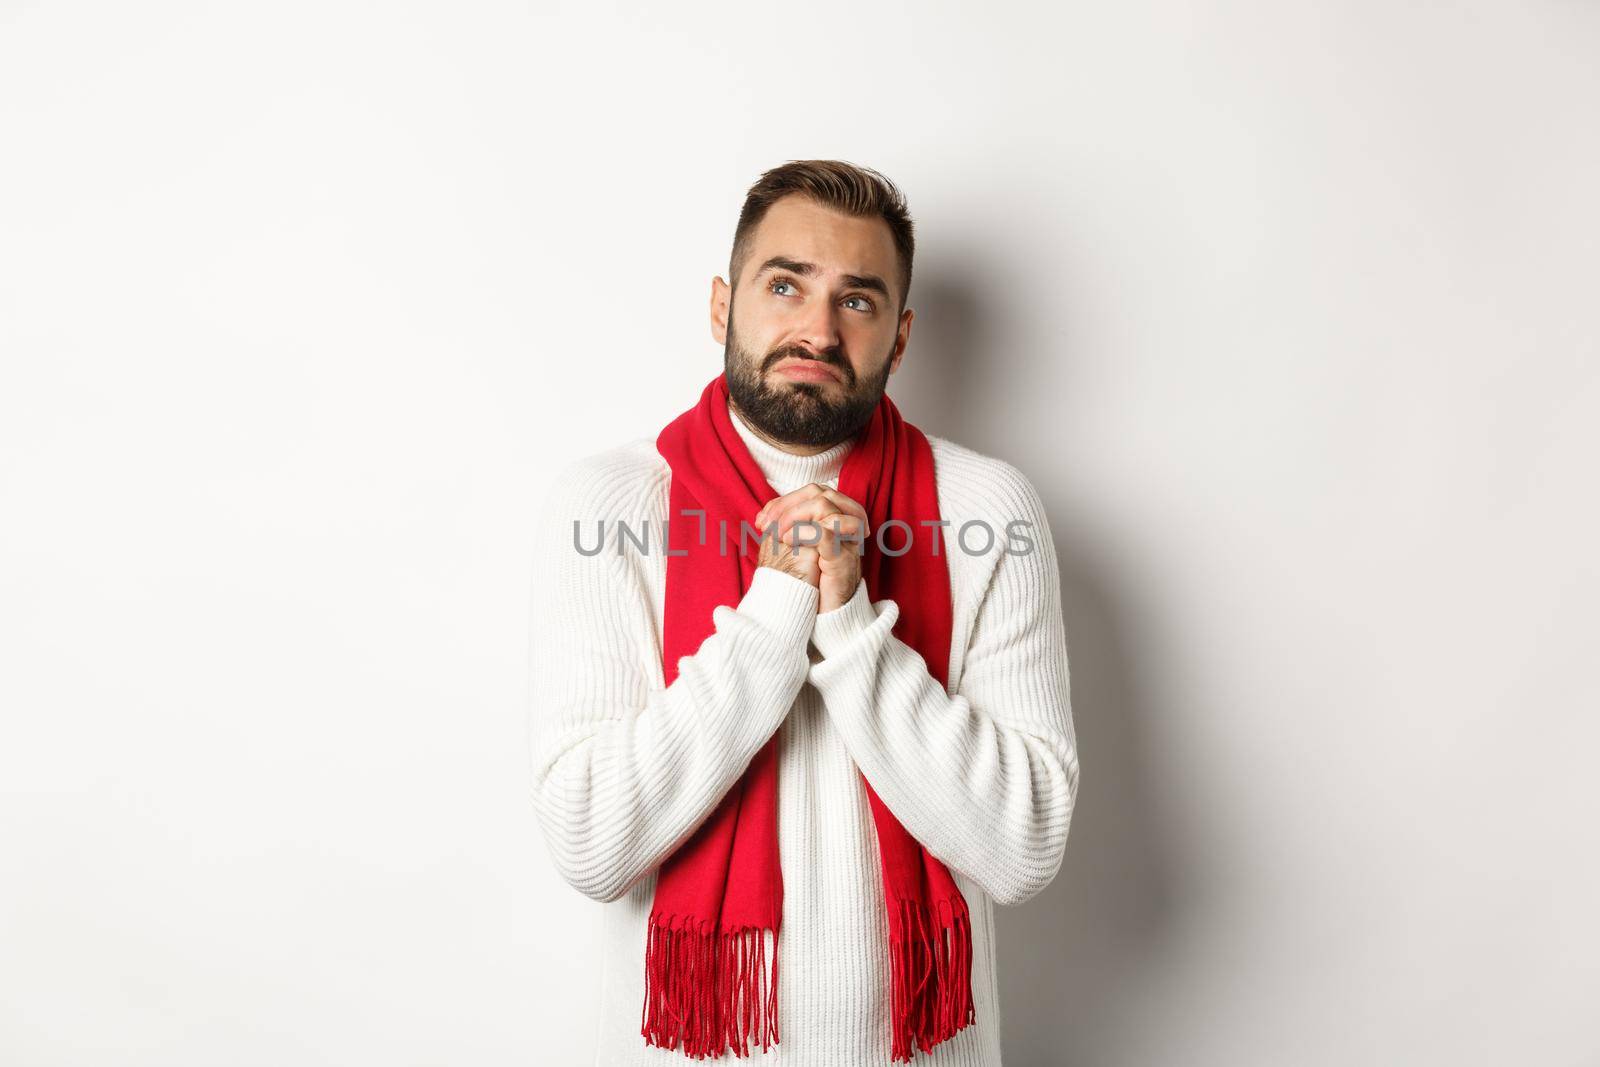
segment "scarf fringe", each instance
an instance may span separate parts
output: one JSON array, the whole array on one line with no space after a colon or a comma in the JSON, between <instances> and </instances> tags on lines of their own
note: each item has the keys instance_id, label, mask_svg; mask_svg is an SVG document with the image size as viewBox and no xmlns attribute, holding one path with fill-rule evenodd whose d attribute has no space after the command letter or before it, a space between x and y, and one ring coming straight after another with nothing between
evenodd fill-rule
<instances>
[{"instance_id":1,"label":"scarf fringe","mask_svg":"<svg viewBox=\"0 0 1600 1067\"><path fill-rule=\"evenodd\" d=\"M891 927L892 1003L892 1061L910 1062L912 1044L925 1053L975 1020L970 985L972 951L969 919L966 913L956 915L949 900L937 901L941 923L935 926L926 904L909 898L900 900L899 935Z\"/></svg>"},{"instance_id":2,"label":"scarf fringe","mask_svg":"<svg viewBox=\"0 0 1600 1067\"><path fill-rule=\"evenodd\" d=\"M696 1059L719 1058L731 1049L738 1057L749 1057L752 1042L759 1042L762 1052L778 1041L777 998L778 953L775 929L745 925L725 932L712 923L651 914L647 936L645 1003L641 1019L641 1032L648 1044L675 1050L681 1043L685 1054ZM767 933L772 933L771 957L767 957Z\"/></svg>"}]
</instances>

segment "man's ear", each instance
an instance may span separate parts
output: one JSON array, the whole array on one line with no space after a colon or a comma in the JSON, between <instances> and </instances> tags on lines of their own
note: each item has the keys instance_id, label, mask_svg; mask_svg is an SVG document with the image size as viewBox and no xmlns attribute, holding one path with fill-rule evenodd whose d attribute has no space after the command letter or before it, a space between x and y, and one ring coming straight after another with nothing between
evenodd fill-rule
<instances>
[{"instance_id":1,"label":"man's ear","mask_svg":"<svg viewBox=\"0 0 1600 1067\"><path fill-rule=\"evenodd\" d=\"M731 287L719 276L715 276L712 281L709 311L712 337L718 345L726 345L728 318L730 309Z\"/></svg>"},{"instance_id":2,"label":"man's ear","mask_svg":"<svg viewBox=\"0 0 1600 1067\"><path fill-rule=\"evenodd\" d=\"M909 306L902 312L897 332L896 344L893 350L889 371L890 375L896 372L902 360L908 344L914 312Z\"/></svg>"}]
</instances>

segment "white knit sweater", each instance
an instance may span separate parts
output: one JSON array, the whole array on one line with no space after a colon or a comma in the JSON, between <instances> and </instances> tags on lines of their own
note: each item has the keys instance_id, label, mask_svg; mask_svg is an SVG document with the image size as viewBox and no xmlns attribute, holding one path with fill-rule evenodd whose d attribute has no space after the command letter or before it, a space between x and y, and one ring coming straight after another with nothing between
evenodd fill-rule
<instances>
[{"instance_id":1,"label":"white knit sweater","mask_svg":"<svg viewBox=\"0 0 1600 1067\"><path fill-rule=\"evenodd\" d=\"M931 435L941 516L953 524L938 532L952 582L954 615L948 689L934 680L920 656L890 632L900 610L893 600L868 601L864 582L848 604L819 615L817 589L773 568L759 568L739 605L714 610L715 629L666 687L661 662L666 569L660 532L668 511L669 470L650 436L578 461L560 473L542 511L536 564L530 738L533 801L551 857L566 882L605 908L598 1067L685 1063L684 1052L647 1046L641 1034L646 933L658 868L707 817L775 730L779 739L779 838L783 890L778 987L779 1043L751 1059L791 1067L854 1067L890 1063L888 930L877 841L862 774L909 833L950 868L972 917L974 1023L917 1060L954 1067L1000 1067L1001 1049L993 906L1024 903L1052 881L1062 861L1079 780L1057 562L1040 497L1016 467ZM734 414L734 423L775 492L785 493L813 481L835 486L849 442L812 457L791 455L762 441ZM976 518L996 531L992 547L976 524L955 544L960 525ZM1011 521L1022 520L1034 550L1005 535ZM603 519L605 551L585 556L593 548ZM620 539L617 521L626 522L635 539ZM648 550L634 543L648 529Z\"/></svg>"}]
</instances>

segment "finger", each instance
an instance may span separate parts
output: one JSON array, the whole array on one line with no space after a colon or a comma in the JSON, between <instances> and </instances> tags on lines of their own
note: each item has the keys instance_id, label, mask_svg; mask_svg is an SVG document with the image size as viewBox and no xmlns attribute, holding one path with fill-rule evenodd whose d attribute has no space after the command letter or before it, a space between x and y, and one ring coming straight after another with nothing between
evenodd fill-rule
<instances>
[{"instance_id":1,"label":"finger","mask_svg":"<svg viewBox=\"0 0 1600 1067\"><path fill-rule=\"evenodd\" d=\"M815 520L831 535L854 539L865 535L867 525L865 519L853 514L835 511L820 516Z\"/></svg>"},{"instance_id":2,"label":"finger","mask_svg":"<svg viewBox=\"0 0 1600 1067\"><path fill-rule=\"evenodd\" d=\"M781 510L801 501L815 497L827 489L818 483L809 483L794 490L774 497L765 504L763 510L770 514Z\"/></svg>"},{"instance_id":3,"label":"finger","mask_svg":"<svg viewBox=\"0 0 1600 1067\"><path fill-rule=\"evenodd\" d=\"M762 524L763 529L770 525L775 525L780 537L784 534L792 523L802 516L798 515L791 515L801 502L793 498L793 493L788 495L775 499L766 514Z\"/></svg>"},{"instance_id":4,"label":"finger","mask_svg":"<svg viewBox=\"0 0 1600 1067\"><path fill-rule=\"evenodd\" d=\"M822 540L818 546L819 555L831 561L836 560L846 553L859 555L862 547L861 540L834 532L828 523Z\"/></svg>"},{"instance_id":5,"label":"finger","mask_svg":"<svg viewBox=\"0 0 1600 1067\"><path fill-rule=\"evenodd\" d=\"M837 510L857 515L865 521L868 517L867 512L861 503L835 489L825 487L822 496L833 504Z\"/></svg>"},{"instance_id":6,"label":"finger","mask_svg":"<svg viewBox=\"0 0 1600 1067\"><path fill-rule=\"evenodd\" d=\"M813 487L814 483L772 498L764 504L757 517L759 525L764 526L766 522L775 519L789 506L813 494L809 492Z\"/></svg>"},{"instance_id":7,"label":"finger","mask_svg":"<svg viewBox=\"0 0 1600 1067\"><path fill-rule=\"evenodd\" d=\"M820 523L813 519L802 517L797 519L786 528L780 531L778 539L785 544L802 547L817 548L827 531Z\"/></svg>"},{"instance_id":8,"label":"finger","mask_svg":"<svg viewBox=\"0 0 1600 1067\"><path fill-rule=\"evenodd\" d=\"M829 537L852 544L859 550L865 538L866 524L859 516L837 512L831 512L814 518L800 518L778 537L783 543L793 544L799 543L803 534L805 541L822 545ZM819 527L823 540L818 540Z\"/></svg>"},{"instance_id":9,"label":"finger","mask_svg":"<svg viewBox=\"0 0 1600 1067\"><path fill-rule=\"evenodd\" d=\"M807 506L803 505L791 509L782 516L778 528L780 539L786 539L797 531L810 531L809 536L814 537L819 536L822 521L828 512L815 510Z\"/></svg>"},{"instance_id":10,"label":"finger","mask_svg":"<svg viewBox=\"0 0 1600 1067\"><path fill-rule=\"evenodd\" d=\"M839 510L829 498L819 497L812 500L793 505L778 518L780 537L790 525L805 520L825 523L831 528L836 521L848 532L865 534L868 530L867 517L854 511Z\"/></svg>"}]
</instances>

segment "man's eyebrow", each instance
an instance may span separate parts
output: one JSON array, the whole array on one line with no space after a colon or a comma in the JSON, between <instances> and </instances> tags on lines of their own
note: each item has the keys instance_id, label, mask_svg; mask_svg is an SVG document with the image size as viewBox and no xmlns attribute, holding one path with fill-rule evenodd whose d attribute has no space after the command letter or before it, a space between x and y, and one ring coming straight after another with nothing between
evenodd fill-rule
<instances>
[{"instance_id":1,"label":"man's eyebrow","mask_svg":"<svg viewBox=\"0 0 1600 1067\"><path fill-rule=\"evenodd\" d=\"M763 262L756 273L757 278L771 269L782 270L806 277L811 277L818 273L817 267L812 263L795 260L783 255L775 255ZM890 295L886 283L876 275L855 275L847 274L842 277L847 287L866 289L880 293L887 299Z\"/></svg>"}]
</instances>

